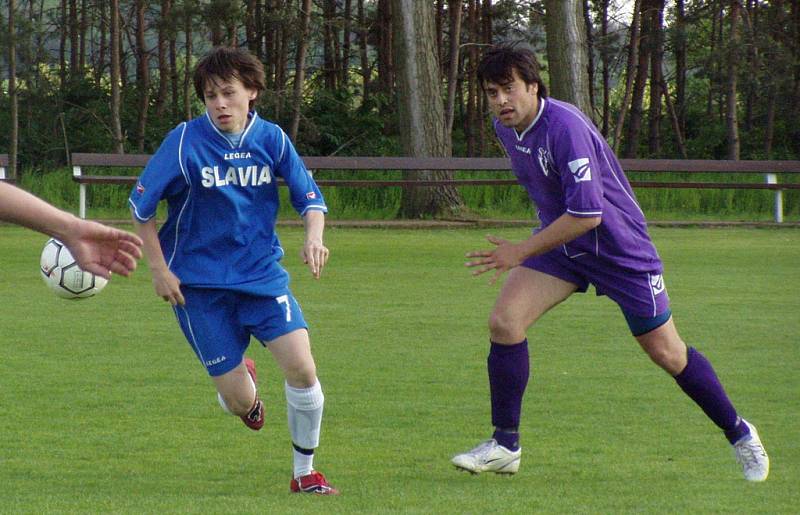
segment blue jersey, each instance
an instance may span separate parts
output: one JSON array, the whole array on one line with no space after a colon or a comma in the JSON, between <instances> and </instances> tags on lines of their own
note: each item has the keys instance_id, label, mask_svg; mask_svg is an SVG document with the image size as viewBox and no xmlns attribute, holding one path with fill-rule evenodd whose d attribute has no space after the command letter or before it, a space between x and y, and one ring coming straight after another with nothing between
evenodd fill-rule
<instances>
[{"instance_id":1,"label":"blue jersey","mask_svg":"<svg viewBox=\"0 0 800 515\"><path fill-rule=\"evenodd\" d=\"M595 256L611 267L618 266L631 270L647 272L662 269L661 261L648 234L644 215L617 159L605 140L589 119L574 106L548 97L541 100L540 111L530 126L520 134L513 128L506 128L496 120L494 124L496 133L511 159L512 168L520 184L525 187L531 200L536 204L541 226L545 227L566 213L576 217L601 217L603 222L599 226L562 246L561 250L566 256L573 258L587 254Z\"/></svg>"},{"instance_id":2,"label":"blue jersey","mask_svg":"<svg viewBox=\"0 0 800 515\"><path fill-rule=\"evenodd\" d=\"M293 208L302 216L309 210L327 211L322 195L289 139L281 128L252 114L236 148L215 126L208 115L181 124L169 133L142 173L129 198L135 218L143 223L154 217L160 200L165 199L169 208L167 218L159 232L161 247L170 270L187 286L226 289L260 295L276 296L284 293L288 285L288 275L279 263L284 253L274 229L279 206L278 176L287 183Z\"/></svg>"}]
</instances>

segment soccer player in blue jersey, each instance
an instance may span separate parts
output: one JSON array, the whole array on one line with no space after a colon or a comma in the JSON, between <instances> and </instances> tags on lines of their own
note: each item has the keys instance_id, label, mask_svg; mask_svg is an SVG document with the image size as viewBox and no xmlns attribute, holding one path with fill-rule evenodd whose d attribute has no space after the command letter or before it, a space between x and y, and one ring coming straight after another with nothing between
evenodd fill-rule
<instances>
[{"instance_id":1,"label":"soccer player in blue jersey","mask_svg":"<svg viewBox=\"0 0 800 515\"><path fill-rule=\"evenodd\" d=\"M493 249L467 253L474 275L493 273L492 283L504 273L509 273L489 319L491 345L488 360L493 437L451 460L456 467L472 472L516 473L520 463L519 427L522 400L529 377L529 356L526 332L543 314L576 292L585 292L592 283L598 295L606 295L619 305L634 337L653 362L670 374L681 388L725 434L748 481L765 481L770 463L755 427L740 417L720 383L709 361L699 351L683 343L672 319L661 261L647 231L645 219L615 155L591 121L572 105L548 97L533 52L520 47L502 46L487 51L478 67L478 77L494 115L494 130L510 158L516 177L538 209L540 227L525 241L513 242L489 236Z\"/></svg>"},{"instance_id":2,"label":"soccer player in blue jersey","mask_svg":"<svg viewBox=\"0 0 800 515\"><path fill-rule=\"evenodd\" d=\"M206 107L205 115L177 126L169 133L140 176L130 196L133 217L147 257L156 293L172 305L179 324L191 347L217 387L219 403L225 411L239 416L250 429L260 430L264 423L264 406L258 394L255 364L244 355L252 335L268 348L284 374L289 428L293 445L293 474L290 491L326 495L338 493L313 466L314 449L318 447L324 399L312 355L306 323L299 305L289 288L289 276L279 262L285 253L274 230L279 206L278 178L287 184L291 203L304 220L305 238L301 256L315 278L319 278L330 254L323 242L324 216L327 211L322 195L283 129L259 117L252 107L265 86L262 63L244 50L218 46L198 63L194 75L195 91ZM165 199L169 210L163 226L157 233L155 219L157 204Z\"/></svg>"}]
</instances>

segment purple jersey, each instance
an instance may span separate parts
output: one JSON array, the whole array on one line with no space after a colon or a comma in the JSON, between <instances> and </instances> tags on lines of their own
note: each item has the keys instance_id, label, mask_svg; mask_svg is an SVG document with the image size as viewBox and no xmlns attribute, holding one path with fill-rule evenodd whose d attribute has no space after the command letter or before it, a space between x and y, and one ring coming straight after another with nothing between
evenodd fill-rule
<instances>
[{"instance_id":1,"label":"purple jersey","mask_svg":"<svg viewBox=\"0 0 800 515\"><path fill-rule=\"evenodd\" d=\"M506 128L495 119L495 131L510 157L514 173L536 206L541 225L545 227L566 213L576 217L602 217L602 222L598 227L563 245L561 249L566 256L573 258L587 254L596 256L603 262L630 270L648 272L662 270L661 261L647 232L645 218L618 161L605 140L589 119L573 105L548 98L540 101L540 111L530 126L521 135L513 128Z\"/></svg>"}]
</instances>

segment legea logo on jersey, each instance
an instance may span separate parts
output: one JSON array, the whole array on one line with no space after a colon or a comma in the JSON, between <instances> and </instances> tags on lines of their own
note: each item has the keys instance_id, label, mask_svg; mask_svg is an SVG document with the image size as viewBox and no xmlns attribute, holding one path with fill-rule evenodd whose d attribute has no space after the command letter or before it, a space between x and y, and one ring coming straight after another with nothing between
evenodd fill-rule
<instances>
[{"instance_id":1,"label":"legea logo on jersey","mask_svg":"<svg viewBox=\"0 0 800 515\"><path fill-rule=\"evenodd\" d=\"M217 187L222 187L231 185L246 186L260 186L264 184L270 184L272 181L270 167L266 165L262 166L260 170L256 164L244 167L228 167L227 172L221 172L219 166L206 166L201 169L202 180L201 184L206 188Z\"/></svg>"},{"instance_id":2,"label":"legea logo on jersey","mask_svg":"<svg viewBox=\"0 0 800 515\"><path fill-rule=\"evenodd\" d=\"M570 171L573 175L575 182L591 181L591 171L588 158L581 158L569 162L568 165Z\"/></svg>"},{"instance_id":3,"label":"legea logo on jersey","mask_svg":"<svg viewBox=\"0 0 800 515\"><path fill-rule=\"evenodd\" d=\"M655 274L650 276L650 284L654 295L657 295L663 292L665 288L663 277L661 274Z\"/></svg>"},{"instance_id":4,"label":"legea logo on jersey","mask_svg":"<svg viewBox=\"0 0 800 515\"><path fill-rule=\"evenodd\" d=\"M540 166L542 171L545 176L548 176L550 168L550 160L549 151L541 146L538 150L538 155L537 155Z\"/></svg>"},{"instance_id":5,"label":"legea logo on jersey","mask_svg":"<svg viewBox=\"0 0 800 515\"><path fill-rule=\"evenodd\" d=\"M517 150L526 154L531 155L532 152L530 148L519 145L515 145L516 150Z\"/></svg>"}]
</instances>

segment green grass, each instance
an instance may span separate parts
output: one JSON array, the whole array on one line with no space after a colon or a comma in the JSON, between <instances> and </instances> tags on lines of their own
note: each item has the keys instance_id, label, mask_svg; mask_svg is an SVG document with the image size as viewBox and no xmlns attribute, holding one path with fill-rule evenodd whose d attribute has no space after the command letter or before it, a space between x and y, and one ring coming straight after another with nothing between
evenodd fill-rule
<instances>
[{"instance_id":1,"label":"green grass","mask_svg":"<svg viewBox=\"0 0 800 515\"><path fill-rule=\"evenodd\" d=\"M266 428L255 434L219 409L211 383L184 340L168 306L155 296L145 264L131 279L115 278L97 298L67 302L49 293L37 275L43 235L1 226L0 308L0 512L7 513L587 513L796 513L800 502L800 432L797 425L800 313L800 230L658 229L651 231L666 264L665 276L681 335L710 358L740 412L757 424L772 458L771 478L764 484L746 484L723 437L667 376L649 362L631 337L615 304L591 294L577 295L552 311L531 330L532 375L523 410L522 441L524 456L521 472L512 478L456 473L449 458L489 435L486 319L499 287L470 276L462 264L465 251L484 247L482 230L433 231L329 229L325 236L333 255L321 281L315 283L297 261L301 229L280 228L295 292L312 327L312 343L326 397L326 414L316 464L343 493L339 498L311 498L288 495L291 461L281 378L267 351L254 343L248 353L258 361L261 390L268 407ZM502 237L524 238L527 229L497 229Z\"/></svg>"}]
</instances>

